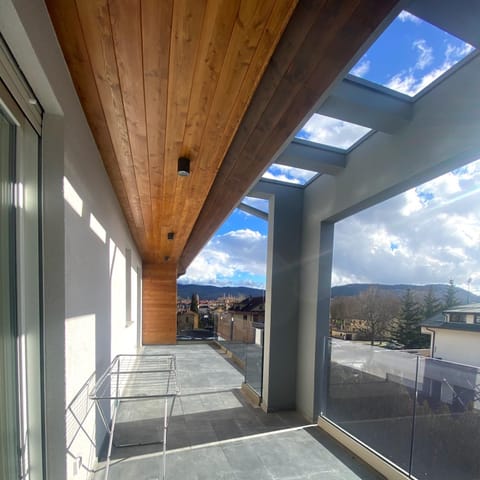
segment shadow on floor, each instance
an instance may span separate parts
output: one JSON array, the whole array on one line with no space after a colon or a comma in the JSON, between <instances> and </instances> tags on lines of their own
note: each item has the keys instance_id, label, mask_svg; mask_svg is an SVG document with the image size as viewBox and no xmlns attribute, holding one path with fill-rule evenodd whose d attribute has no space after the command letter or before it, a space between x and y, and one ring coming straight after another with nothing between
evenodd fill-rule
<instances>
[{"instance_id":1,"label":"shadow on floor","mask_svg":"<svg viewBox=\"0 0 480 480\"><path fill-rule=\"evenodd\" d=\"M307 423L299 413L291 411L266 414L262 409L251 406L238 389L221 391L192 393L178 397L168 428L167 451L233 439L306 425ZM113 443L118 446L113 448L111 458L124 458L162 451L161 441L163 437L163 417L157 413L163 410L160 401L126 402L120 406ZM141 444L118 448L123 444Z\"/></svg>"},{"instance_id":2,"label":"shadow on floor","mask_svg":"<svg viewBox=\"0 0 480 480\"><path fill-rule=\"evenodd\" d=\"M338 460L350 470L356 474L361 478L366 473L364 472L369 470L373 478L384 479L384 477L372 469L337 441L319 427L315 426L305 428L306 432L334 456Z\"/></svg>"}]
</instances>

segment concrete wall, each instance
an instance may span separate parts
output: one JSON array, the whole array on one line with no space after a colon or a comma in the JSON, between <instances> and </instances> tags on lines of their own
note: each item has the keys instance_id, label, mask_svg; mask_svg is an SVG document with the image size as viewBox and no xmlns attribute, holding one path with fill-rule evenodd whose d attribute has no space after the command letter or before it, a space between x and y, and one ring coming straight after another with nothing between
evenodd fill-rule
<instances>
[{"instance_id":1,"label":"concrete wall","mask_svg":"<svg viewBox=\"0 0 480 480\"><path fill-rule=\"evenodd\" d=\"M328 255L328 239L321 240L322 228L361 210L480 157L480 98L478 94L480 64L479 57L475 58L421 98L415 103L413 117L409 124L394 135L377 132L348 155L346 169L337 176L322 175L308 186L305 191L303 219L301 267L300 277L301 291L298 339L297 408L309 418L318 412L319 406L314 399L316 382L311 381L318 376L318 359L315 361L316 343L321 342L322 333L317 332L317 325L325 333L328 322L327 311L322 292L330 275L328 258L321 267L322 256Z\"/></svg>"},{"instance_id":2,"label":"concrete wall","mask_svg":"<svg viewBox=\"0 0 480 480\"><path fill-rule=\"evenodd\" d=\"M87 478L86 464L95 458L95 449L85 438L70 447L74 456L82 456L82 462L65 455L65 448L71 432L65 430L63 412L92 372L102 372L115 354L135 351L138 344L138 285L126 285L133 277L137 283L141 278L141 262L83 113L51 24L44 2L24 0L0 0L0 30L45 111L44 131L42 140L44 203L43 221L44 235L45 333L46 437L47 479ZM63 180L65 176L76 194L76 209L63 198ZM97 432L97 442L104 435ZM133 296L127 300L127 291Z\"/></svg>"},{"instance_id":3,"label":"concrete wall","mask_svg":"<svg viewBox=\"0 0 480 480\"><path fill-rule=\"evenodd\" d=\"M435 350L432 356L445 360L475 366L480 368L480 352L478 348L480 340L480 332L455 331L449 330L436 329L435 342Z\"/></svg>"}]
</instances>

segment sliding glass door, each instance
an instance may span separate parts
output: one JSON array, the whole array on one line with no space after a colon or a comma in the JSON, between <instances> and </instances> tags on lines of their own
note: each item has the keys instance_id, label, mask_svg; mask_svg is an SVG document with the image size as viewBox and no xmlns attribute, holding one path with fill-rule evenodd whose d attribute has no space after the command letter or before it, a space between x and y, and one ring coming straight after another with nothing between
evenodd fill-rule
<instances>
[{"instance_id":1,"label":"sliding glass door","mask_svg":"<svg viewBox=\"0 0 480 480\"><path fill-rule=\"evenodd\" d=\"M16 337L17 339L16 319L15 240L14 180L15 152L15 127L0 109L0 307L1 311L0 324L0 471L0 477L6 479L19 477L19 460L17 455L19 442L18 387Z\"/></svg>"},{"instance_id":2,"label":"sliding glass door","mask_svg":"<svg viewBox=\"0 0 480 480\"><path fill-rule=\"evenodd\" d=\"M42 395L41 340L42 324L40 286L39 157L39 134L0 81L0 298L0 479L43 480L42 419Z\"/></svg>"}]
</instances>

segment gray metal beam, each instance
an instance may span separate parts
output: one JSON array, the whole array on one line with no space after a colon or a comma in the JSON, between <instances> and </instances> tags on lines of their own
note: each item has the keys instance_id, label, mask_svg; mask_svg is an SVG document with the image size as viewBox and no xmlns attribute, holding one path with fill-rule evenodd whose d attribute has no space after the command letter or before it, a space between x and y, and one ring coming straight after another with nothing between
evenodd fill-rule
<instances>
[{"instance_id":1,"label":"gray metal beam","mask_svg":"<svg viewBox=\"0 0 480 480\"><path fill-rule=\"evenodd\" d=\"M268 213L264 212L263 211L256 208L248 205L244 203L240 203L237 207L239 209L245 212L255 216L261 219L268 221Z\"/></svg>"},{"instance_id":2,"label":"gray metal beam","mask_svg":"<svg viewBox=\"0 0 480 480\"><path fill-rule=\"evenodd\" d=\"M407 10L414 15L427 21L465 41L477 48L480 48L480 36L478 22L480 15L480 2L477 0L414 0L408 6Z\"/></svg>"},{"instance_id":3,"label":"gray metal beam","mask_svg":"<svg viewBox=\"0 0 480 480\"><path fill-rule=\"evenodd\" d=\"M314 145L310 145L305 142L293 141L290 144L275 161L275 163L317 172L324 174L336 175L344 170L346 163L346 154L327 149Z\"/></svg>"},{"instance_id":4,"label":"gray metal beam","mask_svg":"<svg viewBox=\"0 0 480 480\"><path fill-rule=\"evenodd\" d=\"M317 111L321 114L367 127L375 130L390 134L396 133L410 122L413 114L413 105L411 101L398 95L392 95L391 91L385 92L380 88L370 86L367 82L347 79L343 79Z\"/></svg>"}]
</instances>

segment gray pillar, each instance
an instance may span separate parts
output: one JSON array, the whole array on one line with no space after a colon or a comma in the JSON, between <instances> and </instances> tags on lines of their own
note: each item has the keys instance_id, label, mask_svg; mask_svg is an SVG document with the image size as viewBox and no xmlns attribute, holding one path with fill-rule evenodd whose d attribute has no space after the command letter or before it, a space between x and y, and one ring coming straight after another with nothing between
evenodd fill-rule
<instances>
[{"instance_id":1,"label":"gray pillar","mask_svg":"<svg viewBox=\"0 0 480 480\"><path fill-rule=\"evenodd\" d=\"M282 186L266 183L261 187L263 192L270 195L269 227L268 238L267 272L264 367L262 407L269 411L292 409L296 408L297 339L299 300L299 277L301 241L301 229L303 202L303 189L293 186Z\"/></svg>"},{"instance_id":2,"label":"gray pillar","mask_svg":"<svg viewBox=\"0 0 480 480\"><path fill-rule=\"evenodd\" d=\"M328 381L328 366L330 357L329 344L329 323L331 291L331 282L334 234L334 224L329 222L321 222L320 227L320 237L318 271L317 310L316 327L315 356L315 362L314 369L315 373L314 384L314 419L320 414L325 412Z\"/></svg>"}]
</instances>

